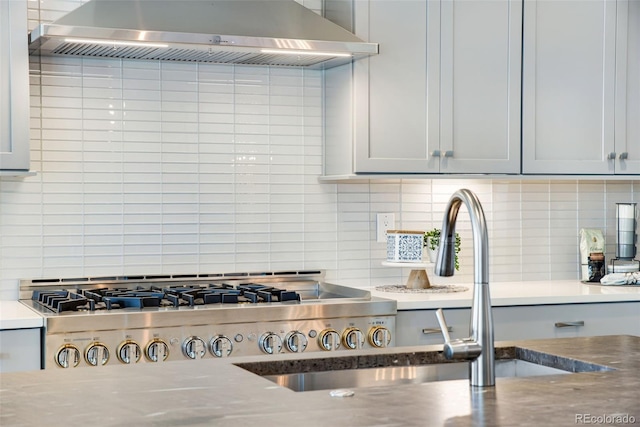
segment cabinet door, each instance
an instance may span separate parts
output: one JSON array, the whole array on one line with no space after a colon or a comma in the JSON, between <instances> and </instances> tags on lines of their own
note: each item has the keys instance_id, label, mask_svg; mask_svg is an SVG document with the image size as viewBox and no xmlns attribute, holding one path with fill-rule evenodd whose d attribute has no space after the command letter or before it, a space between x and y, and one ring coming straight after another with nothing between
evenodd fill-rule
<instances>
[{"instance_id":1,"label":"cabinet door","mask_svg":"<svg viewBox=\"0 0 640 427\"><path fill-rule=\"evenodd\" d=\"M616 2L609 0L529 0L524 3L523 57L523 173L568 174L609 174L614 172L614 160L606 158L614 151L614 112L616 12Z\"/></svg>"},{"instance_id":2,"label":"cabinet door","mask_svg":"<svg viewBox=\"0 0 640 427\"><path fill-rule=\"evenodd\" d=\"M26 0L2 0L0 4L0 170L18 170L25 171L29 169L29 108L27 26L27 9Z\"/></svg>"},{"instance_id":3,"label":"cabinet door","mask_svg":"<svg viewBox=\"0 0 640 427\"><path fill-rule=\"evenodd\" d=\"M615 150L616 154L615 167L615 172L621 174L640 174L640 35L640 2L636 0L618 0L616 75L615 136Z\"/></svg>"},{"instance_id":4,"label":"cabinet door","mask_svg":"<svg viewBox=\"0 0 640 427\"><path fill-rule=\"evenodd\" d=\"M41 328L32 328L28 329L0 330L0 373L19 371L36 370L42 369Z\"/></svg>"},{"instance_id":5,"label":"cabinet door","mask_svg":"<svg viewBox=\"0 0 640 427\"><path fill-rule=\"evenodd\" d=\"M522 18L522 2L511 0L458 0L441 2L441 66L440 133L441 173L520 173L521 32Z\"/></svg>"},{"instance_id":6,"label":"cabinet door","mask_svg":"<svg viewBox=\"0 0 640 427\"><path fill-rule=\"evenodd\" d=\"M377 0L358 5L357 14L366 18L364 28L356 27L358 36L379 44L379 54L355 65L356 95L363 99L356 99L355 166L355 173L378 172L437 172L438 162L430 157L427 142L428 128L437 124L429 123L427 105L428 90L427 85L427 51L435 49L437 54L438 46L436 40L427 40L427 8L436 2ZM368 104L363 102L368 96Z\"/></svg>"},{"instance_id":7,"label":"cabinet door","mask_svg":"<svg viewBox=\"0 0 640 427\"><path fill-rule=\"evenodd\" d=\"M520 88L522 3L518 1L457 0L420 2L390 1L369 1L367 14L368 22L365 38L380 44L380 55L370 58L359 78L356 65L356 79L368 79L366 91L356 82L356 91L368 98L368 115L356 115L355 171L359 173L374 172L401 173L520 173Z\"/></svg>"}]
</instances>

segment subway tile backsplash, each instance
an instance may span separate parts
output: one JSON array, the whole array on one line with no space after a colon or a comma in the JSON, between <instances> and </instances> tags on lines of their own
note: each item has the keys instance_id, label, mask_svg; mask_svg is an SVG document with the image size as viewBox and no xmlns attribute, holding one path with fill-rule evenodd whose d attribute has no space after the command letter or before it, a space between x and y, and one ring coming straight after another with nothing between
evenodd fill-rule
<instances>
[{"instance_id":1,"label":"subway tile backsplash","mask_svg":"<svg viewBox=\"0 0 640 427\"><path fill-rule=\"evenodd\" d=\"M490 229L491 281L578 279L578 234L580 227L604 229L607 241L607 259L615 255L615 202L640 201L640 181L461 180L453 179L372 181L368 183L318 183L322 168L322 72L274 68L63 58L44 58L31 64L31 125L32 169L37 176L0 179L0 299L16 299L18 278L311 269L325 269L329 280L352 285L369 286L404 282L409 271L381 266L386 256L385 244L375 241L375 219L378 212L395 212L397 228L426 230L441 224L443 210L452 192L464 186L476 192L483 204ZM29 1L31 29L41 20L52 20L81 3L75 0ZM470 225L465 213L460 213L458 230L462 236L461 272L446 281L472 281L473 270Z\"/></svg>"}]
</instances>

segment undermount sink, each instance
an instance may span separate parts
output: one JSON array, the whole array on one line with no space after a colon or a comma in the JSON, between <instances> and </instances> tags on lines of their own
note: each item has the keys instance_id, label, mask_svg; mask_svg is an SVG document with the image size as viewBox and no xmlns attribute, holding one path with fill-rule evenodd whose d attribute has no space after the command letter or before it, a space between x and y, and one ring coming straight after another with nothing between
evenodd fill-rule
<instances>
[{"instance_id":1,"label":"undermount sink","mask_svg":"<svg viewBox=\"0 0 640 427\"><path fill-rule=\"evenodd\" d=\"M348 369L283 374L279 375L265 375L264 377L279 385L295 391L309 391L367 387L392 386L406 384L453 380L468 379L469 375L469 364L465 362L456 362L454 363L446 363L406 366L391 366L372 368ZM508 359L504 360L496 360L495 369L497 378L514 377L523 377L566 374L570 374L571 372L518 359Z\"/></svg>"},{"instance_id":2,"label":"undermount sink","mask_svg":"<svg viewBox=\"0 0 640 427\"><path fill-rule=\"evenodd\" d=\"M293 354L279 359L249 361L233 364L243 369L279 385L295 391L305 391L347 389L369 387L384 387L452 380L468 380L470 373L469 363L465 361L447 363L441 351L434 351L430 349L418 350L407 348L396 348L383 353L372 353L350 354L346 351L341 354L300 358ZM590 372L610 371L614 368L519 346L502 345L496 347L495 376L499 378L507 378L545 376Z\"/></svg>"}]
</instances>

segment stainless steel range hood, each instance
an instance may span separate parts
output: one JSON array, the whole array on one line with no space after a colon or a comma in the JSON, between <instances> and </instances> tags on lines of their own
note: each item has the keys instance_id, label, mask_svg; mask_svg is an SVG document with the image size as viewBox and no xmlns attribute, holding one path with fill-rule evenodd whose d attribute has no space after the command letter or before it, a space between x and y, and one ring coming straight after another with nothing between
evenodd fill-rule
<instances>
[{"instance_id":1,"label":"stainless steel range hood","mask_svg":"<svg viewBox=\"0 0 640 427\"><path fill-rule=\"evenodd\" d=\"M292 0L91 0L54 22L40 25L29 34L30 55L57 55L150 60L157 60L313 68L318 69L329 68L378 53L378 44L365 43L346 30Z\"/></svg>"}]
</instances>

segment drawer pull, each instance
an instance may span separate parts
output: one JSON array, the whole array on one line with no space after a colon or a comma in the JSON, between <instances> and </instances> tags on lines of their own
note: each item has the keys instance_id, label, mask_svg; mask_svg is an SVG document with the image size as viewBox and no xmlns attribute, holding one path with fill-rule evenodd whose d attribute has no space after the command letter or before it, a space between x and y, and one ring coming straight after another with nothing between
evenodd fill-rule
<instances>
[{"instance_id":1,"label":"drawer pull","mask_svg":"<svg viewBox=\"0 0 640 427\"><path fill-rule=\"evenodd\" d=\"M555 327L559 328L568 327L573 327L584 326L586 322L582 321L570 321L568 322L557 322L555 323Z\"/></svg>"},{"instance_id":2,"label":"drawer pull","mask_svg":"<svg viewBox=\"0 0 640 427\"><path fill-rule=\"evenodd\" d=\"M421 331L426 335L433 334L441 334L442 332L440 328L425 328ZM453 327L449 326L447 328L448 332L452 332L453 331Z\"/></svg>"}]
</instances>

